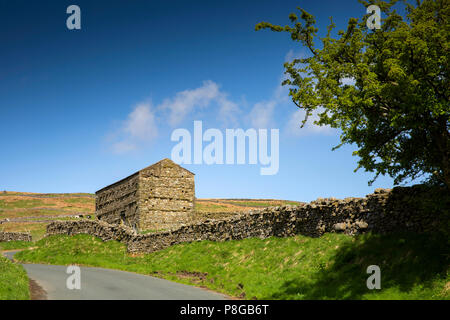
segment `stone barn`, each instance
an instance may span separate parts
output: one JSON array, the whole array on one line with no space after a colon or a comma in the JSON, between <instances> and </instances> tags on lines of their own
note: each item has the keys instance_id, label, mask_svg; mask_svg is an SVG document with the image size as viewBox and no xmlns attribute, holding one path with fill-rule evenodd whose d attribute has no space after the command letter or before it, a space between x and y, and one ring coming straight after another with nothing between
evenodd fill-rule
<instances>
[{"instance_id":1,"label":"stone barn","mask_svg":"<svg viewBox=\"0 0 450 320\"><path fill-rule=\"evenodd\" d=\"M182 224L190 222L194 211L195 189L194 174L178 165L169 159L164 159L127 177L96 192L96 218L112 224L123 224L131 227L136 230L165 230L178 227Z\"/></svg>"}]
</instances>

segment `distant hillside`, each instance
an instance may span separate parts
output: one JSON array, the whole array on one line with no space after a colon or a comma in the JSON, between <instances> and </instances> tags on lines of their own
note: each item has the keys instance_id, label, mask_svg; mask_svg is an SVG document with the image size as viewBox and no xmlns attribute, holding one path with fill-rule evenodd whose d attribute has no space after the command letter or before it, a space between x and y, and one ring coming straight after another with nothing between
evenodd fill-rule
<instances>
[{"instance_id":1,"label":"distant hillside","mask_svg":"<svg viewBox=\"0 0 450 320\"><path fill-rule=\"evenodd\" d=\"M0 193L0 222L3 221L0 225L0 230L5 231L30 232L34 238L39 238L44 235L47 224L55 220L75 219L74 216L79 215L88 215L93 216L95 211L95 195L86 193L60 194L51 193L47 194L4 191Z\"/></svg>"}]
</instances>

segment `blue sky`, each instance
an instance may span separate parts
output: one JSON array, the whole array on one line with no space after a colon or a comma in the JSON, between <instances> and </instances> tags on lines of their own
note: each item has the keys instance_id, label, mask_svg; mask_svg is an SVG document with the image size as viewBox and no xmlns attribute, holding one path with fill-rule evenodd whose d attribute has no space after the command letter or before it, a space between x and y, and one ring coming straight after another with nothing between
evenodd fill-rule
<instances>
[{"instance_id":1,"label":"blue sky","mask_svg":"<svg viewBox=\"0 0 450 320\"><path fill-rule=\"evenodd\" d=\"M0 98L1 118L0 189L33 192L93 192L148 165L170 156L175 143L169 139L175 128L193 129L193 120L202 120L204 128L276 128L280 130L280 171L274 176L260 176L260 165L184 165L196 174L196 195L200 198L274 198L309 201L319 197L363 196L378 187L392 187L392 179L381 176L373 186L366 185L372 175L363 171L353 172L357 159L351 155L354 147L346 146L336 151L330 149L339 143L339 132L310 125L298 132L295 126L301 118L294 104L288 100L286 89L280 88L284 60L305 54L306 50L290 40L289 35L264 31L254 32L254 25L262 20L285 25L289 15L299 5L316 16L319 28L323 31L332 15L338 27L344 28L349 17L363 17L366 9L355 0L277 1L78 1L10 1L0 0ZM66 7L76 3L81 9L81 30L67 30L66 25Z\"/></svg>"}]
</instances>

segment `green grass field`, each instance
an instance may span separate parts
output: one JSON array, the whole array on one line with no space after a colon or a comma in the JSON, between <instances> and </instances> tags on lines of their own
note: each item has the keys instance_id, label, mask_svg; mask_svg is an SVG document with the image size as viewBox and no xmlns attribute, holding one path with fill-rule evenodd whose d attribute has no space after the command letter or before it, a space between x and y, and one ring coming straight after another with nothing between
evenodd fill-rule
<instances>
[{"instance_id":1,"label":"green grass field","mask_svg":"<svg viewBox=\"0 0 450 320\"><path fill-rule=\"evenodd\" d=\"M248 299L449 299L450 287L448 238L434 235L365 235L354 237L338 234L327 234L320 238L313 238L298 236L289 238L251 239L223 242L212 242L206 241L177 245L158 252L136 256L129 256L124 245L115 241L105 242L89 235L65 236L52 236L36 242L37 249L21 251L14 257L25 262L47 263L64 265L76 264L124 270L161 277L183 283L204 287L236 297ZM365 282L369 276L366 272L368 265L378 265L381 269L381 290L368 290Z\"/></svg>"},{"instance_id":2,"label":"green grass field","mask_svg":"<svg viewBox=\"0 0 450 320\"><path fill-rule=\"evenodd\" d=\"M28 199L24 199L26 200L18 200L13 202L9 202L2 200L0 200L0 207L4 209L12 209L21 208L19 209L28 208L32 208L42 206L53 206L55 205L50 203L48 204L44 203L42 200L38 200L34 199L30 200Z\"/></svg>"},{"instance_id":3,"label":"green grass field","mask_svg":"<svg viewBox=\"0 0 450 320\"><path fill-rule=\"evenodd\" d=\"M6 258L0 255L0 300L30 300L29 284L27 275L25 271L22 266L13 263Z\"/></svg>"}]
</instances>

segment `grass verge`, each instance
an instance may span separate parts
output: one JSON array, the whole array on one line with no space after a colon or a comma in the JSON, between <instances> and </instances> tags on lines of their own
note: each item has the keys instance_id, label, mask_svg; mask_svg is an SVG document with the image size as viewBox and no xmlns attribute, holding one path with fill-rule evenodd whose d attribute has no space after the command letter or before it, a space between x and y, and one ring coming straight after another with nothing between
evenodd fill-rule
<instances>
[{"instance_id":1,"label":"grass verge","mask_svg":"<svg viewBox=\"0 0 450 320\"><path fill-rule=\"evenodd\" d=\"M15 264L6 258L0 255L0 300L30 300L29 281L26 272L22 266Z\"/></svg>"},{"instance_id":2,"label":"grass verge","mask_svg":"<svg viewBox=\"0 0 450 320\"><path fill-rule=\"evenodd\" d=\"M114 241L104 242L90 235L64 236L52 236L36 242L37 249L19 252L14 258L25 262L46 263L63 265L76 264L116 269L157 276L187 284L207 287L213 290L237 297L249 299L449 299L450 287L449 262L449 249L447 239L434 235L400 234L392 235L364 235L353 237L340 234L327 234L320 238L313 238L298 236L289 238L247 239L238 241L216 242L205 241L177 245L154 253L137 256L127 255L125 245ZM366 272L368 265L378 265L381 270L381 290L368 290L365 282L369 276Z\"/></svg>"},{"instance_id":3,"label":"grass verge","mask_svg":"<svg viewBox=\"0 0 450 320\"><path fill-rule=\"evenodd\" d=\"M12 250L29 248L35 246L35 242L23 241L11 241L7 242L0 242L0 251Z\"/></svg>"}]
</instances>

